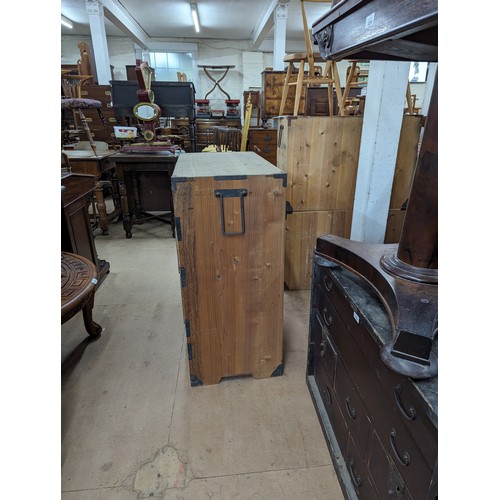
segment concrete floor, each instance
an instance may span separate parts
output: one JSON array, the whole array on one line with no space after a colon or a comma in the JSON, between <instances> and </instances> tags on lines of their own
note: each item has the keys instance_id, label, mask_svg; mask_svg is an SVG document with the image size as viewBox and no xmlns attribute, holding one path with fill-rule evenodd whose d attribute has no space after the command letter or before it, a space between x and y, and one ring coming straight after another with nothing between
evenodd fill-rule
<instances>
[{"instance_id":1,"label":"concrete floor","mask_svg":"<svg viewBox=\"0 0 500 500\"><path fill-rule=\"evenodd\" d=\"M110 263L111 271L95 295L94 320L104 328L98 341L88 342L81 313L62 326L62 443L62 500L124 500L145 498L186 500L225 499L307 500L344 499L305 381L309 291L285 291L284 334L284 376L258 380L248 377L225 379L216 386L190 387L175 241L168 225L155 221L133 226L133 238L126 239L121 223L112 224L109 236L96 236L98 256Z\"/></svg>"}]
</instances>

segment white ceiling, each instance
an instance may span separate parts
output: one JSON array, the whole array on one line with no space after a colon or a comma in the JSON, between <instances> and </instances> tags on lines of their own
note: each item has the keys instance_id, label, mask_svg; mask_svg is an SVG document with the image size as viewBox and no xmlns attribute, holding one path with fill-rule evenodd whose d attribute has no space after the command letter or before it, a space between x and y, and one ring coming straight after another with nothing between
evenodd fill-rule
<instances>
[{"instance_id":1,"label":"white ceiling","mask_svg":"<svg viewBox=\"0 0 500 500\"><path fill-rule=\"evenodd\" d=\"M177 38L190 39L194 42L198 39L218 39L251 41L263 26L266 20L271 19L263 39L272 40L274 35L272 9L277 0L105 0L104 4L112 2L140 27L148 38ZM61 14L73 21L74 26L72 30L61 25L61 35L90 35L89 19L86 9L86 0L61 0ZM286 37L287 42L304 40L299 0L291 0L288 7ZM309 26L330 8L331 2L326 1L321 3L309 2L305 4ZM200 33L196 33L192 24L190 2L197 2L201 27ZM106 17L105 28L107 36L128 36L125 32ZM105 16L110 17L106 7L104 11Z\"/></svg>"}]
</instances>

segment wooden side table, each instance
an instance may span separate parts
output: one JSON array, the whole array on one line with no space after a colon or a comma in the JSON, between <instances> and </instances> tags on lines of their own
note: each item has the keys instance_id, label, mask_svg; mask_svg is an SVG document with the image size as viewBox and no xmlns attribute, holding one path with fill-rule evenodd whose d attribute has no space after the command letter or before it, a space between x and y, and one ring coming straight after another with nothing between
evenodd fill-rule
<instances>
[{"instance_id":1,"label":"wooden side table","mask_svg":"<svg viewBox=\"0 0 500 500\"><path fill-rule=\"evenodd\" d=\"M117 153L111 157L116 169L116 173L119 189L123 218L123 225L127 238L132 238L132 224L141 224L149 219L154 218L171 224L173 238L175 234L175 225L171 186L170 182L177 160L176 156L168 155L161 151L157 153ZM150 212L166 212L165 216L157 215Z\"/></svg>"},{"instance_id":2,"label":"wooden side table","mask_svg":"<svg viewBox=\"0 0 500 500\"><path fill-rule=\"evenodd\" d=\"M82 311L86 330L91 337L98 338L102 330L101 326L93 321L92 314L94 302L94 294L97 283L97 268L91 261L79 255L65 252L61 252L61 324L65 323L80 311Z\"/></svg>"}]
</instances>

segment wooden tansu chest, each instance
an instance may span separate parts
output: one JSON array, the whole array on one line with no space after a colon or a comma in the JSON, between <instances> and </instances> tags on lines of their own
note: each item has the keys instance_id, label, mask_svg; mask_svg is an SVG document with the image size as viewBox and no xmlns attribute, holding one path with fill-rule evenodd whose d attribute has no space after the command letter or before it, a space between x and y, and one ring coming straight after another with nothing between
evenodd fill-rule
<instances>
[{"instance_id":1,"label":"wooden tansu chest","mask_svg":"<svg viewBox=\"0 0 500 500\"><path fill-rule=\"evenodd\" d=\"M231 152L227 153L186 153L179 157L172 178L172 187L176 225L178 259L191 381L192 386L219 383L223 377L251 374L255 379L283 374L283 323L285 200L286 174L254 152Z\"/></svg>"}]
</instances>

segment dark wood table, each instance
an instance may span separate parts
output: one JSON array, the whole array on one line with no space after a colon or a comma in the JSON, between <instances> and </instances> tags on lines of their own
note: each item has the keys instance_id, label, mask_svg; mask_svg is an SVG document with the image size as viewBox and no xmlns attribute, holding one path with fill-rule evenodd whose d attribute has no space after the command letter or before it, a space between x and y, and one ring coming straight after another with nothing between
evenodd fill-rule
<instances>
[{"instance_id":1,"label":"dark wood table","mask_svg":"<svg viewBox=\"0 0 500 500\"><path fill-rule=\"evenodd\" d=\"M110 157L115 167L123 217L123 225L127 238L132 238L132 224L141 224L152 218L164 221L171 224L173 238L175 234L175 225L171 185L171 178L177 160L176 156L162 152L155 153L118 153ZM164 215L155 214L151 212L163 212Z\"/></svg>"},{"instance_id":2,"label":"dark wood table","mask_svg":"<svg viewBox=\"0 0 500 500\"><path fill-rule=\"evenodd\" d=\"M93 175L95 179L95 187L94 194L96 202L97 212L97 224L103 235L109 235L109 222L117 218L121 213L121 208L119 204L119 196L116 182L114 178L115 173L114 164L109 158L117 152L115 150L97 152L96 156L93 151L79 150L64 150L63 152L68 158L71 170L74 174L80 174ZM114 202L116 207L111 214L108 214L105 202L104 187L106 182L111 182Z\"/></svg>"}]
</instances>

